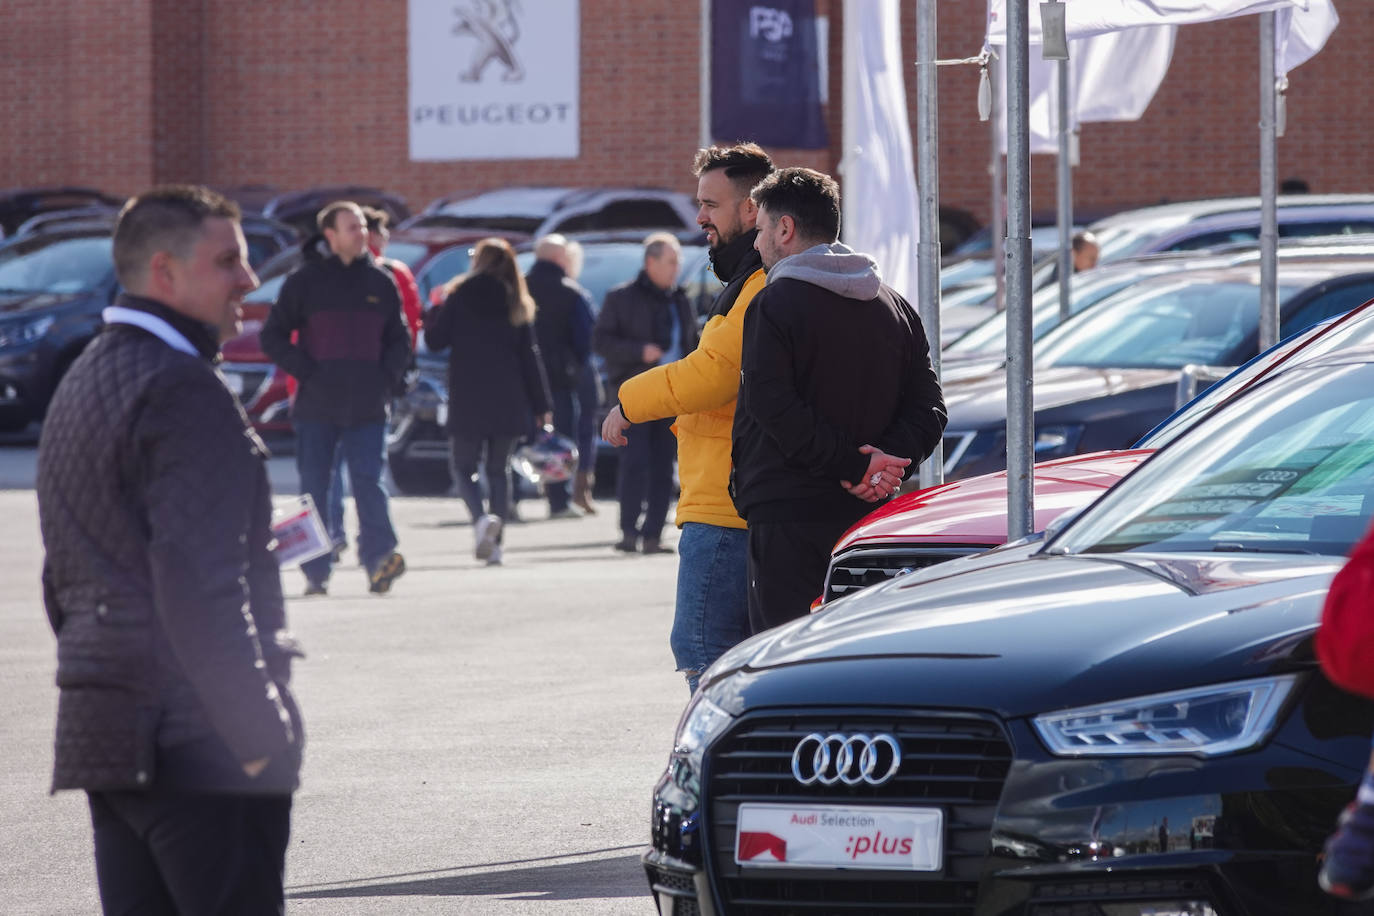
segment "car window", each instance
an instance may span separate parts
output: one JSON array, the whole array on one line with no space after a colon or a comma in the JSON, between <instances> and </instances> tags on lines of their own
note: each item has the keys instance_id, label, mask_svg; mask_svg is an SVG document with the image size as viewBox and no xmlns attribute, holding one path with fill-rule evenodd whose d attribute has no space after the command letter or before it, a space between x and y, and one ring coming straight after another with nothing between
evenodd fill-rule
<instances>
[{"instance_id":1,"label":"car window","mask_svg":"<svg viewBox=\"0 0 1374 916\"><path fill-rule=\"evenodd\" d=\"M112 243L109 236L94 236L47 241L40 246L17 244L0 250L0 290L68 294L83 292L99 288L110 282L114 271L111 251Z\"/></svg>"},{"instance_id":2,"label":"car window","mask_svg":"<svg viewBox=\"0 0 1374 916\"><path fill-rule=\"evenodd\" d=\"M1344 557L1368 527L1374 507L1374 364L1357 364L1291 370L1223 408L1188 436L1141 467L1052 545L1056 551L1099 553L1142 550L1180 552L1300 552Z\"/></svg>"},{"instance_id":3,"label":"car window","mask_svg":"<svg viewBox=\"0 0 1374 916\"><path fill-rule=\"evenodd\" d=\"M1005 354L1007 314L1005 310L994 314L944 349L950 356L992 356ZM1070 314L1076 315L1137 281L1137 276L1112 273L1100 279L1090 276L1074 277L1071 283ZM1032 340L1038 340L1059 326L1059 290L1057 284L1040 289L1032 297Z\"/></svg>"},{"instance_id":4,"label":"car window","mask_svg":"<svg viewBox=\"0 0 1374 916\"><path fill-rule=\"evenodd\" d=\"M1282 335L1287 336L1328 318L1348 312L1374 297L1374 277L1345 283L1333 284L1299 309L1283 322Z\"/></svg>"},{"instance_id":5,"label":"car window","mask_svg":"<svg viewBox=\"0 0 1374 916\"><path fill-rule=\"evenodd\" d=\"M1167 247L1166 251L1181 251L1196 250L1223 245L1254 241L1258 239L1258 227L1242 227L1203 233L1180 240Z\"/></svg>"},{"instance_id":6,"label":"car window","mask_svg":"<svg viewBox=\"0 0 1374 916\"><path fill-rule=\"evenodd\" d=\"M274 305L279 295L286 278L290 274L280 274L263 281L259 287L244 296L244 302L265 303Z\"/></svg>"},{"instance_id":7,"label":"car window","mask_svg":"<svg viewBox=\"0 0 1374 916\"><path fill-rule=\"evenodd\" d=\"M636 199L611 202L599 210L571 216L556 223L553 231L564 232L595 230L671 228L679 228L686 225L676 210L665 201L652 199Z\"/></svg>"},{"instance_id":8,"label":"car window","mask_svg":"<svg viewBox=\"0 0 1374 916\"><path fill-rule=\"evenodd\" d=\"M386 257L395 259L404 263L414 272L429 254L429 248L425 245L413 242L393 241L388 243L384 253Z\"/></svg>"},{"instance_id":9,"label":"car window","mask_svg":"<svg viewBox=\"0 0 1374 916\"><path fill-rule=\"evenodd\" d=\"M1129 368L1181 368L1187 364L1224 365L1236 348L1257 330L1260 288L1249 283L1183 279L1150 285L1147 289L1115 297L1048 335L1036 355L1036 365ZM1293 286L1279 286L1279 300L1284 302L1298 290Z\"/></svg>"},{"instance_id":10,"label":"car window","mask_svg":"<svg viewBox=\"0 0 1374 916\"><path fill-rule=\"evenodd\" d=\"M1374 220L1352 218L1343 220L1338 219L1322 221L1293 223L1280 223L1278 227L1279 237L1309 237L1366 234L1374 231Z\"/></svg>"},{"instance_id":11,"label":"car window","mask_svg":"<svg viewBox=\"0 0 1374 916\"><path fill-rule=\"evenodd\" d=\"M466 271L471 261L471 248L466 242L446 248L424 263L416 278L422 303L429 304L434 290Z\"/></svg>"}]
</instances>

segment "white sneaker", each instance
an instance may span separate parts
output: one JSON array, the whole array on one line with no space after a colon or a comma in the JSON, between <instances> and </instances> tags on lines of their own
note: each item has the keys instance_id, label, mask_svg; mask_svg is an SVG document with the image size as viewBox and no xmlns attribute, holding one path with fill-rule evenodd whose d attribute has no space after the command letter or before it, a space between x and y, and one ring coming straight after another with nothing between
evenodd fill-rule
<instances>
[{"instance_id":1,"label":"white sneaker","mask_svg":"<svg viewBox=\"0 0 1374 916\"><path fill-rule=\"evenodd\" d=\"M478 519L475 528L477 540L475 551L476 558L480 560L488 560L492 555L494 551L499 551L499 538L503 523L501 518L493 514L487 514Z\"/></svg>"},{"instance_id":2,"label":"white sneaker","mask_svg":"<svg viewBox=\"0 0 1374 916\"><path fill-rule=\"evenodd\" d=\"M498 544L493 547L491 552L486 561L486 566L498 566L502 565L502 547Z\"/></svg>"}]
</instances>

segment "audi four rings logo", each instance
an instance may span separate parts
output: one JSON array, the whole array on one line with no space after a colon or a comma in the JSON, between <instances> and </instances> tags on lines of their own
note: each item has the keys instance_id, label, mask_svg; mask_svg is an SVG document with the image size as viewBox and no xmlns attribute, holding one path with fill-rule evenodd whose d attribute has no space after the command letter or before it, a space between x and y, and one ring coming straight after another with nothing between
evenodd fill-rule
<instances>
[{"instance_id":1,"label":"audi four rings logo","mask_svg":"<svg viewBox=\"0 0 1374 916\"><path fill-rule=\"evenodd\" d=\"M901 750L898 741L889 734L866 735L862 734L846 735L835 733L827 735L812 733L801 739L792 754L792 774L801 785L819 784L829 786L840 782L850 786L865 783L876 786L884 784L899 771L901 763Z\"/></svg>"}]
</instances>

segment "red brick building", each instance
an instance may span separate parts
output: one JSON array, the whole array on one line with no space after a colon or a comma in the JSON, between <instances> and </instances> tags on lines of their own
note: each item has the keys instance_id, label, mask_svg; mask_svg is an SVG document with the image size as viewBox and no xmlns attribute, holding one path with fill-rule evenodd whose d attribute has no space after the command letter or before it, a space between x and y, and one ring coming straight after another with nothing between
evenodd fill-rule
<instances>
[{"instance_id":1,"label":"red brick building","mask_svg":"<svg viewBox=\"0 0 1374 916\"><path fill-rule=\"evenodd\" d=\"M265 183L285 189L336 183L374 184L400 192L417 208L440 193L521 183L694 187L687 165L699 139L699 47L701 4L692 0L581 0L580 158L555 160L414 162L408 156L406 0L236 0L5 0L0 35L0 71L9 90L0 101L0 187L78 182L125 194L162 181L198 181L222 186ZM1075 200L1090 213L1169 199L1256 193L1258 178L1258 24L1250 18L1180 29L1171 72L1143 120L1135 123L1084 125ZM1373 129L1374 3L1336 0L1343 21L1321 55L1291 74L1287 136L1279 141L1279 176L1301 176L1317 192L1374 191L1374 160L1366 148ZM940 69L941 202L988 215L987 127L976 120L976 68ZM829 151L773 150L778 161L835 171L840 151L842 0L817 0L818 11L830 19ZM981 46L982 0L947 0L939 5L939 50L941 57L968 57ZM1034 207L1048 212L1054 201L1054 159L1037 155L1033 175ZM914 2L903 3L903 49L915 61ZM914 125L915 67L907 77Z\"/></svg>"}]
</instances>

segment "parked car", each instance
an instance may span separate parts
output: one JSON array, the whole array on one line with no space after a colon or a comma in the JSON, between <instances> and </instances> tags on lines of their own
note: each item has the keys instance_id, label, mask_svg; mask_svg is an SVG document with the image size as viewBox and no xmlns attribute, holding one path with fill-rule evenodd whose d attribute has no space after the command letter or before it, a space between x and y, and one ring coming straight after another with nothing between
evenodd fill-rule
<instances>
[{"instance_id":1,"label":"parked car","mask_svg":"<svg viewBox=\"0 0 1374 916\"><path fill-rule=\"evenodd\" d=\"M642 859L661 913L888 912L970 914L1220 914L1252 916L1357 912L1324 896L1315 880L1322 842L1361 780L1368 760L1374 705L1333 688L1315 664L1311 642L1327 583L1374 513L1374 349L1326 356L1266 379L1154 455L1046 543L1022 543L903 575L740 644L711 666L683 716L651 805L651 846Z\"/></svg>"},{"instance_id":2,"label":"parked car","mask_svg":"<svg viewBox=\"0 0 1374 916\"><path fill-rule=\"evenodd\" d=\"M405 228L436 226L451 228L490 227L525 233L536 238L545 234L616 230L695 230L697 209L691 195L663 189L645 188L507 187L474 194L456 194L437 199L404 224Z\"/></svg>"},{"instance_id":3,"label":"parked car","mask_svg":"<svg viewBox=\"0 0 1374 916\"><path fill-rule=\"evenodd\" d=\"M410 211L404 199L398 195L375 187L354 185L316 187L304 190L277 194L266 201L261 208L262 215L291 225L305 238L318 232L317 214L330 203L343 200L382 210L388 214L390 226L397 226L410 216Z\"/></svg>"},{"instance_id":4,"label":"parked car","mask_svg":"<svg viewBox=\"0 0 1374 916\"><path fill-rule=\"evenodd\" d=\"M997 472L903 494L851 527L835 544L822 601L826 602L911 570L987 550L1006 542L1007 473ZM1152 453L1180 436L1218 407L1272 375L1327 354L1374 343L1374 299L1344 315L1327 320L1277 344L1196 397L1147 434L1129 450L1094 453L1039 463L1033 467L1034 528L1039 532L1082 510Z\"/></svg>"},{"instance_id":5,"label":"parked car","mask_svg":"<svg viewBox=\"0 0 1374 916\"><path fill-rule=\"evenodd\" d=\"M425 352L417 355L419 370L417 383L407 395L394 403L388 437L388 453L394 485L404 494L425 495L447 493L452 484L449 441L443 425L448 409L447 357ZM642 233L632 233L633 241L603 234L576 234L570 236L583 244L584 262L579 281L588 291L598 312L608 289L635 278L643 263ZM683 245L680 281L699 312L709 305L720 285L710 272L705 246ZM602 441L597 433L598 451L594 457L598 491L605 493L614 483L618 452ZM527 272L535 259L533 253L526 244L516 258L520 271ZM597 411L597 430L608 408L604 403ZM606 397L613 403L613 392Z\"/></svg>"},{"instance_id":6,"label":"parked car","mask_svg":"<svg viewBox=\"0 0 1374 916\"><path fill-rule=\"evenodd\" d=\"M43 416L57 384L66 370L102 326L101 311L112 303L118 291L111 253L111 239L107 231L74 230L14 239L0 246L0 430L19 430Z\"/></svg>"},{"instance_id":7,"label":"parked car","mask_svg":"<svg viewBox=\"0 0 1374 916\"><path fill-rule=\"evenodd\" d=\"M1251 265L1144 278L1042 337L1034 346L1035 459L1042 460L1128 446L1175 410L1175 392L1185 365L1237 366L1257 353L1259 267ZM1000 369L986 376L945 385L949 421L944 435L945 475L949 481L1005 468L1006 370ZM1374 261L1344 260L1280 264L1281 337L1335 314L1342 314L1374 296Z\"/></svg>"},{"instance_id":8,"label":"parked car","mask_svg":"<svg viewBox=\"0 0 1374 916\"><path fill-rule=\"evenodd\" d=\"M36 187L0 190L0 239L12 236L24 222L34 216L51 211L93 206L119 208L125 201L92 188L78 187Z\"/></svg>"}]
</instances>

